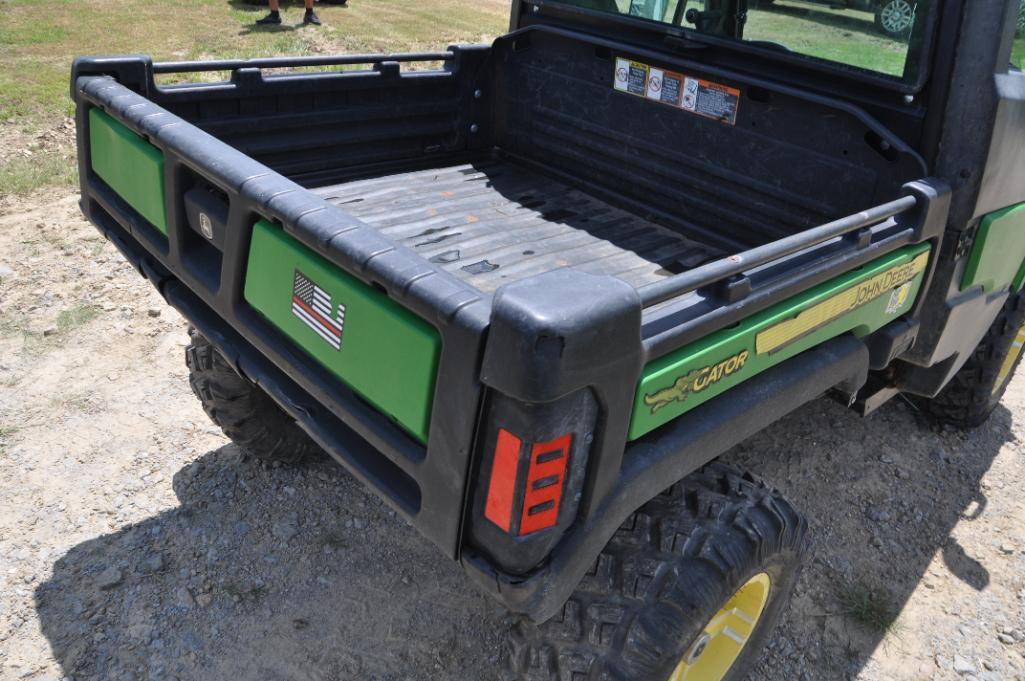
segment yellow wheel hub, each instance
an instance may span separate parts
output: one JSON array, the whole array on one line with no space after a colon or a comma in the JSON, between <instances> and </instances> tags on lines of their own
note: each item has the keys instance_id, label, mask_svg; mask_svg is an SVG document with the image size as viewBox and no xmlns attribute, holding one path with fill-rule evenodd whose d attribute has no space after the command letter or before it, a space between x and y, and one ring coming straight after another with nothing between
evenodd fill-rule
<instances>
[{"instance_id":1,"label":"yellow wheel hub","mask_svg":"<svg viewBox=\"0 0 1025 681\"><path fill-rule=\"evenodd\" d=\"M745 583L709 622L697 639L691 646L668 681L722 681L733 666L748 641L756 629L770 595L771 580L768 574L760 573Z\"/></svg>"}]
</instances>

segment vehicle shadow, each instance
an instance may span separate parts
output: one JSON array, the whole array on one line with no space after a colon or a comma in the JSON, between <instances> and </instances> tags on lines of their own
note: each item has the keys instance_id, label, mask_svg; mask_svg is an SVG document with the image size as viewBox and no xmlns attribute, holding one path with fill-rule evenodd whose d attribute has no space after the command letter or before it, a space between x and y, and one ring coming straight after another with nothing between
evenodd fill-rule
<instances>
[{"instance_id":1,"label":"vehicle shadow","mask_svg":"<svg viewBox=\"0 0 1025 681\"><path fill-rule=\"evenodd\" d=\"M231 444L203 455L174 475L173 487L181 505L122 530L78 544L55 562L52 577L34 593L41 627L65 675L80 681L115 679L312 679L484 680L497 678L496 665L509 619L498 605L478 593L459 569L335 464L327 462L301 469L273 468L242 459ZM1000 407L988 427L965 435L926 429L904 403L892 404L865 421L829 400L818 400L731 451L725 457L778 484L808 515L817 540L791 610L755 679L774 679L772 656L801 651L797 669L812 679L846 678L860 670L883 640L883 633L853 629L842 615L818 617L839 610L836 586L866 581L885 589L899 609L915 589L938 551L956 576L980 590L990 581L985 564L949 537L959 521L985 517L986 500L979 483L1003 443L1011 439L1011 413Z\"/></svg>"},{"instance_id":2,"label":"vehicle shadow","mask_svg":"<svg viewBox=\"0 0 1025 681\"><path fill-rule=\"evenodd\" d=\"M795 664L816 679L855 678L882 645L889 656L900 658L909 678L930 678L937 671L930 653L904 644L903 625L893 623L917 588L942 590L945 578L930 567L937 558L954 581L962 582L975 592L983 592L993 581L986 561L997 560L992 554L977 555L979 546L963 547L952 532L959 522L980 522L986 515L987 499L982 480L1004 444L1014 441L1012 413L1001 404L984 427L968 432L939 428L927 421L911 403L898 398L865 420L828 399L815 402L732 450L725 458L772 482L808 516L813 540L812 552L796 589L793 604L755 678L774 679L768 671ZM858 600L871 597L875 612L858 612ZM926 670L915 670L922 654L927 657ZM945 622L952 630L960 620Z\"/></svg>"},{"instance_id":3,"label":"vehicle shadow","mask_svg":"<svg viewBox=\"0 0 1025 681\"><path fill-rule=\"evenodd\" d=\"M332 461L297 469L273 468L242 460L236 447L229 445L203 455L173 476L173 487L181 505L121 530L77 545L54 563L53 576L35 591L40 626L65 674L78 681L122 679L239 680L445 679L490 678L497 659L506 613L474 588L459 568Z\"/></svg>"}]
</instances>

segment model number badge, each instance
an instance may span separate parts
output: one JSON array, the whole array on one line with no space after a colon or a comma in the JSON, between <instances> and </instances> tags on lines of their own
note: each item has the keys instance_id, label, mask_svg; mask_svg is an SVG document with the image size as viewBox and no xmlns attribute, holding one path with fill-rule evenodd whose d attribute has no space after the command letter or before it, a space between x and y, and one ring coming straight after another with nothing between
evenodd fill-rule
<instances>
[{"instance_id":1,"label":"model number badge","mask_svg":"<svg viewBox=\"0 0 1025 681\"><path fill-rule=\"evenodd\" d=\"M292 313L335 350L340 350L343 334L345 307L342 303L335 306L330 294L297 269L294 274L292 304Z\"/></svg>"}]
</instances>

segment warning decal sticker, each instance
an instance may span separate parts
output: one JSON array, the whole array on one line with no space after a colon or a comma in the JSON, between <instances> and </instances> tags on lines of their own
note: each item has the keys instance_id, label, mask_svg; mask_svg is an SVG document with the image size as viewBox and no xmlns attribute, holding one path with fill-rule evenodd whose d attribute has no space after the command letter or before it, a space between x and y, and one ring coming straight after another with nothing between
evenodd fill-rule
<instances>
[{"instance_id":1,"label":"warning decal sticker","mask_svg":"<svg viewBox=\"0 0 1025 681\"><path fill-rule=\"evenodd\" d=\"M642 97L732 125L736 124L740 90L720 84L653 67L643 63L617 57L614 84L615 90Z\"/></svg>"},{"instance_id":2,"label":"warning decal sticker","mask_svg":"<svg viewBox=\"0 0 1025 681\"><path fill-rule=\"evenodd\" d=\"M615 88L621 91L640 96L644 96L649 77L649 67L645 64L623 59L617 59L617 67L615 83Z\"/></svg>"}]
</instances>

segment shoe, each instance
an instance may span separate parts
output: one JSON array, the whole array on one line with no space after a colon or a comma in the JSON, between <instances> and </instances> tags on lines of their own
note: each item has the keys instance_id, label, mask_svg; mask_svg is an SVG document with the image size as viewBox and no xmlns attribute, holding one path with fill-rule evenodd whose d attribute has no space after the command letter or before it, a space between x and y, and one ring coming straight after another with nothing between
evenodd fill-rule
<instances>
[{"instance_id":1,"label":"shoe","mask_svg":"<svg viewBox=\"0 0 1025 681\"><path fill-rule=\"evenodd\" d=\"M303 22L306 25L312 24L315 25L321 25L321 21L317 15L311 10L307 10L304 15Z\"/></svg>"},{"instance_id":2,"label":"shoe","mask_svg":"<svg viewBox=\"0 0 1025 681\"><path fill-rule=\"evenodd\" d=\"M272 12L262 19L258 19L255 23L258 25L279 25L283 22L280 17L280 14Z\"/></svg>"}]
</instances>

